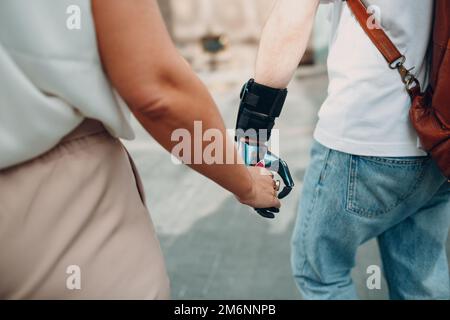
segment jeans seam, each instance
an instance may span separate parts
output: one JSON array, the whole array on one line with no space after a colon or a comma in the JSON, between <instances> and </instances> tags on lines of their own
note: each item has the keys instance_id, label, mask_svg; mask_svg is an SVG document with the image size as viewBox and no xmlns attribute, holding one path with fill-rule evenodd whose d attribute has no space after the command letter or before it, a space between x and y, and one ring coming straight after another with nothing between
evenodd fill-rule
<instances>
[{"instance_id":1,"label":"jeans seam","mask_svg":"<svg viewBox=\"0 0 450 320\"><path fill-rule=\"evenodd\" d=\"M318 183L316 184L319 186L323 185L323 181L325 180L327 172L328 166L328 162L332 151L330 148L327 152L324 162L324 165L321 170Z\"/></svg>"},{"instance_id":2,"label":"jeans seam","mask_svg":"<svg viewBox=\"0 0 450 320\"><path fill-rule=\"evenodd\" d=\"M304 227L302 231L301 239L304 255L303 259L303 263L300 269L300 274L304 274L305 269L307 260L307 253L306 246L307 233L309 230L309 221L316 204L318 196L320 192L320 188L324 177L324 171L327 168L330 155L332 150L328 148L325 158L324 163L320 171L319 177L317 182L315 186L314 194L311 203L310 208L307 210L305 218Z\"/></svg>"},{"instance_id":3,"label":"jeans seam","mask_svg":"<svg viewBox=\"0 0 450 320\"><path fill-rule=\"evenodd\" d=\"M418 167L422 165L424 165L422 164L430 159L427 157L421 157L421 159L407 160L392 159L377 157L370 156L368 157L360 157L363 159L382 166L386 166L395 168L399 165L406 166Z\"/></svg>"},{"instance_id":4,"label":"jeans seam","mask_svg":"<svg viewBox=\"0 0 450 320\"><path fill-rule=\"evenodd\" d=\"M349 158L349 167L348 182L347 193L346 204L346 208L348 207L352 208L352 202L349 200L353 199L354 183L355 177L357 172L357 168L355 165L355 161L354 156L351 155ZM356 168L353 170L354 166Z\"/></svg>"}]
</instances>

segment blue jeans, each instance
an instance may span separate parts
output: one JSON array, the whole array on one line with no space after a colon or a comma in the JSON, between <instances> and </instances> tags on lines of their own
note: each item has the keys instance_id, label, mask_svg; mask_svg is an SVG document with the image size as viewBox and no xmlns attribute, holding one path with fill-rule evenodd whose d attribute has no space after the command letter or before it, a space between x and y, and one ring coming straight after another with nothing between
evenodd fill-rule
<instances>
[{"instance_id":1,"label":"blue jeans","mask_svg":"<svg viewBox=\"0 0 450 320\"><path fill-rule=\"evenodd\" d=\"M378 238L385 276L388 283L391 299L450 299L450 284L446 248L446 244L450 222L450 185L431 159L427 157L399 158L366 157L347 154L329 149L316 142L312 149L312 161L305 177L304 186L299 208L299 215L294 232L292 244L292 268L297 285L305 299L358 299L351 277L351 270L355 265L355 256L358 247L372 238Z\"/></svg>"}]
</instances>

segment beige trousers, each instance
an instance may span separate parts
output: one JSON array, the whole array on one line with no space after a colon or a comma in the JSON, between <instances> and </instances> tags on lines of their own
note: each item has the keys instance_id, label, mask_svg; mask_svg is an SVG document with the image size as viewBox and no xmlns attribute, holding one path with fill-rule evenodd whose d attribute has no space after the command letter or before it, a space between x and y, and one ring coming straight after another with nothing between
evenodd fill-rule
<instances>
[{"instance_id":1,"label":"beige trousers","mask_svg":"<svg viewBox=\"0 0 450 320\"><path fill-rule=\"evenodd\" d=\"M120 141L110 136L99 123L89 120L84 123L55 148L41 157L18 166L0 171L0 299L169 299L169 283L160 247L148 212L145 206L141 183L132 162Z\"/></svg>"}]
</instances>

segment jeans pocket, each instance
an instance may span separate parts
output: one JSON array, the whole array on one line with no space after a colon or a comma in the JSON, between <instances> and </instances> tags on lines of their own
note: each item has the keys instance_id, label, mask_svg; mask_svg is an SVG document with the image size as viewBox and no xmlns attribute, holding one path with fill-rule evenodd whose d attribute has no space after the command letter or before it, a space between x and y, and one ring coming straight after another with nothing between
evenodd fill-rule
<instances>
[{"instance_id":1,"label":"jeans pocket","mask_svg":"<svg viewBox=\"0 0 450 320\"><path fill-rule=\"evenodd\" d=\"M395 158L367 157L351 155L350 166L347 190L346 209L347 211L356 215L369 218L374 217L388 213L398 206L414 193L424 176L425 169L430 159L426 157Z\"/></svg>"}]
</instances>

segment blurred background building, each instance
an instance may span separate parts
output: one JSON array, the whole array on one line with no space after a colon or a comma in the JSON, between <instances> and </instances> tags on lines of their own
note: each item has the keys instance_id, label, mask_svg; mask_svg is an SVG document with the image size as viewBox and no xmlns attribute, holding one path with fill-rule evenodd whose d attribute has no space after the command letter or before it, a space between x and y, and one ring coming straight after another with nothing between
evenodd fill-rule
<instances>
[{"instance_id":1,"label":"blurred background building","mask_svg":"<svg viewBox=\"0 0 450 320\"><path fill-rule=\"evenodd\" d=\"M274 0L249 0L245 1L237 0L158 0L170 33L185 57L197 71L205 67L211 67L211 61L214 67L221 68L240 68L244 65L253 64L257 46L263 26L274 3ZM315 35L305 56L303 62L307 64L314 63L316 57L323 58L323 52L326 48L327 38L325 31L327 24L321 13L316 28ZM225 50L221 50L212 54L202 46L202 40L206 37L214 37L219 39Z\"/></svg>"}]
</instances>

